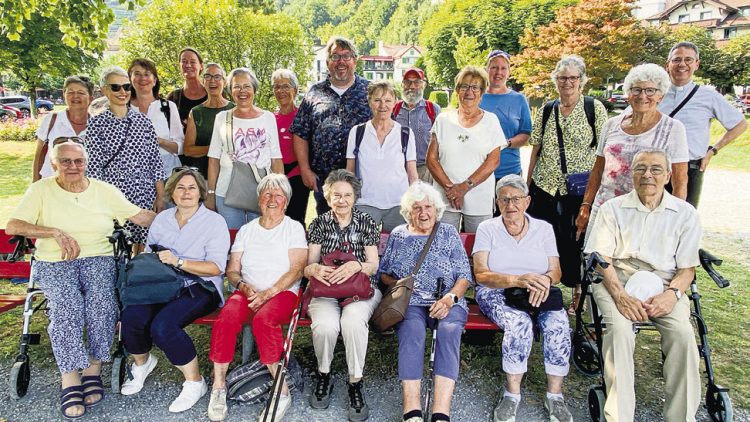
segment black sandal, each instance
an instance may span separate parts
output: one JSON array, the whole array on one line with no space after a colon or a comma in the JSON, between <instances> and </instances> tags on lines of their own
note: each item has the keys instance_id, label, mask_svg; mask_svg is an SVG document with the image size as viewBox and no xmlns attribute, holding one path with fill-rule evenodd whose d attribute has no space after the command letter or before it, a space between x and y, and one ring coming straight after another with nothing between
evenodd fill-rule
<instances>
[{"instance_id":1,"label":"black sandal","mask_svg":"<svg viewBox=\"0 0 750 422\"><path fill-rule=\"evenodd\" d=\"M102 380L100 375L95 375L93 376L84 376L81 378L82 382L81 388L82 387L84 402L84 407L92 407L98 404L103 400L105 395ZM96 394L100 395L99 399L91 403L86 403L84 399Z\"/></svg>"},{"instance_id":2,"label":"black sandal","mask_svg":"<svg viewBox=\"0 0 750 422\"><path fill-rule=\"evenodd\" d=\"M86 407L83 401L84 400L83 387L82 385L75 385L61 390L60 395L60 410L63 417L69 420L79 419L85 415L86 411ZM71 416L66 413L66 410L75 406L81 406L85 410L79 415L75 416Z\"/></svg>"}]
</instances>

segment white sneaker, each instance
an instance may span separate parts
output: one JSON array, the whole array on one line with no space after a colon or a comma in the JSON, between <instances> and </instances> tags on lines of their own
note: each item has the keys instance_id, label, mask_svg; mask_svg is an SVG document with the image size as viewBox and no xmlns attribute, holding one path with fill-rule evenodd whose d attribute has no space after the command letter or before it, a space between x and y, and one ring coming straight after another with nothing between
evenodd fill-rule
<instances>
[{"instance_id":1,"label":"white sneaker","mask_svg":"<svg viewBox=\"0 0 750 422\"><path fill-rule=\"evenodd\" d=\"M144 385L144 383L147 377L153 370L158 363L158 359L149 353L149 357L145 364L141 365L131 364L131 372L134 378L126 380L122 385L120 391L122 395L132 395L141 391Z\"/></svg>"},{"instance_id":2,"label":"white sneaker","mask_svg":"<svg viewBox=\"0 0 750 422\"><path fill-rule=\"evenodd\" d=\"M179 413L187 410L193 407L208 391L208 387L203 377L201 377L201 381L185 381L181 392L175 400L169 405L169 411L173 413Z\"/></svg>"},{"instance_id":3,"label":"white sneaker","mask_svg":"<svg viewBox=\"0 0 750 422\"><path fill-rule=\"evenodd\" d=\"M211 391L210 399L208 407L208 416L210 420L215 422L222 421L227 417L228 411L227 403L226 399L227 391L226 389L216 389Z\"/></svg>"},{"instance_id":4,"label":"white sneaker","mask_svg":"<svg viewBox=\"0 0 750 422\"><path fill-rule=\"evenodd\" d=\"M273 408L274 404L272 401L268 417L264 419L266 409L264 405L258 420L260 422L280 422L284 415L291 405L292 400L290 395L281 395L278 401L278 406L275 418L271 419L271 415L273 412Z\"/></svg>"}]
</instances>

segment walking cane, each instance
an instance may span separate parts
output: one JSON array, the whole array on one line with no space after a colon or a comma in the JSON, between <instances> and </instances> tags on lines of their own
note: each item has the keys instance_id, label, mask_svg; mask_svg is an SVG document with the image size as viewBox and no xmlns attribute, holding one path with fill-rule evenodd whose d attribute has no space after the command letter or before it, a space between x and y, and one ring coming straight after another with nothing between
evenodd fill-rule
<instances>
[{"instance_id":1,"label":"walking cane","mask_svg":"<svg viewBox=\"0 0 750 422\"><path fill-rule=\"evenodd\" d=\"M303 277L301 284L296 308L293 313L289 325L284 350L280 359L278 365L271 388L269 400L264 408L263 415L263 422L267 422L274 421L278 407L278 402L282 392L288 364L291 354L292 347L297 325L300 315L303 302L303 294L309 281Z\"/></svg>"},{"instance_id":2,"label":"walking cane","mask_svg":"<svg viewBox=\"0 0 750 422\"><path fill-rule=\"evenodd\" d=\"M439 324L439 320L435 318L435 324L432 333L431 350L429 364L429 376L426 382L426 391L424 404L423 408L426 415L431 415L431 410L430 410L432 395L432 391L434 384L434 366L436 342ZM437 279L436 301L443 297L444 279L441 277Z\"/></svg>"}]
</instances>

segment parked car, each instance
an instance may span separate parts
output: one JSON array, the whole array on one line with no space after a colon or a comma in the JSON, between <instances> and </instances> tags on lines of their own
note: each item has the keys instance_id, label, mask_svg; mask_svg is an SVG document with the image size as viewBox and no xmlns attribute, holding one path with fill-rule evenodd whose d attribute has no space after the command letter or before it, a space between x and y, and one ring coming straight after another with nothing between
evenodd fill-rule
<instances>
[{"instance_id":1,"label":"parked car","mask_svg":"<svg viewBox=\"0 0 750 422\"><path fill-rule=\"evenodd\" d=\"M739 100L742 106L743 107L744 113L750 113L750 93L746 93L739 96Z\"/></svg>"},{"instance_id":2,"label":"parked car","mask_svg":"<svg viewBox=\"0 0 750 422\"><path fill-rule=\"evenodd\" d=\"M616 109L626 109L629 105L627 100L627 96L623 94L613 93L610 97L605 100L612 105Z\"/></svg>"},{"instance_id":3,"label":"parked car","mask_svg":"<svg viewBox=\"0 0 750 422\"><path fill-rule=\"evenodd\" d=\"M0 104L0 121L4 122L8 121L12 121L23 118L23 114L20 109L2 104Z\"/></svg>"},{"instance_id":4,"label":"parked car","mask_svg":"<svg viewBox=\"0 0 750 422\"><path fill-rule=\"evenodd\" d=\"M13 95L15 96L10 96L0 97L0 104L6 105L20 109L23 114L26 117L30 116L30 100L28 96ZM41 110L52 111L54 108L54 104L49 101L37 98L35 103L38 110L43 111Z\"/></svg>"}]
</instances>

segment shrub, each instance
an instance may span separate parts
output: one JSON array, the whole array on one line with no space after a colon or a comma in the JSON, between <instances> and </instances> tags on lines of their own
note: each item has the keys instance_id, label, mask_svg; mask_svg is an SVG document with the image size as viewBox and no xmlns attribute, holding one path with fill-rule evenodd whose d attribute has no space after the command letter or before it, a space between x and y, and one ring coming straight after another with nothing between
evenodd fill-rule
<instances>
[{"instance_id":1,"label":"shrub","mask_svg":"<svg viewBox=\"0 0 750 422\"><path fill-rule=\"evenodd\" d=\"M449 103L448 98L448 94L444 91L434 91L429 94L429 100L437 104L442 108L447 107Z\"/></svg>"},{"instance_id":2,"label":"shrub","mask_svg":"<svg viewBox=\"0 0 750 422\"><path fill-rule=\"evenodd\" d=\"M0 141L27 141L34 142L36 139L36 132L39 122L34 119L29 118L27 119L19 120L12 122L0 122Z\"/></svg>"}]
</instances>

